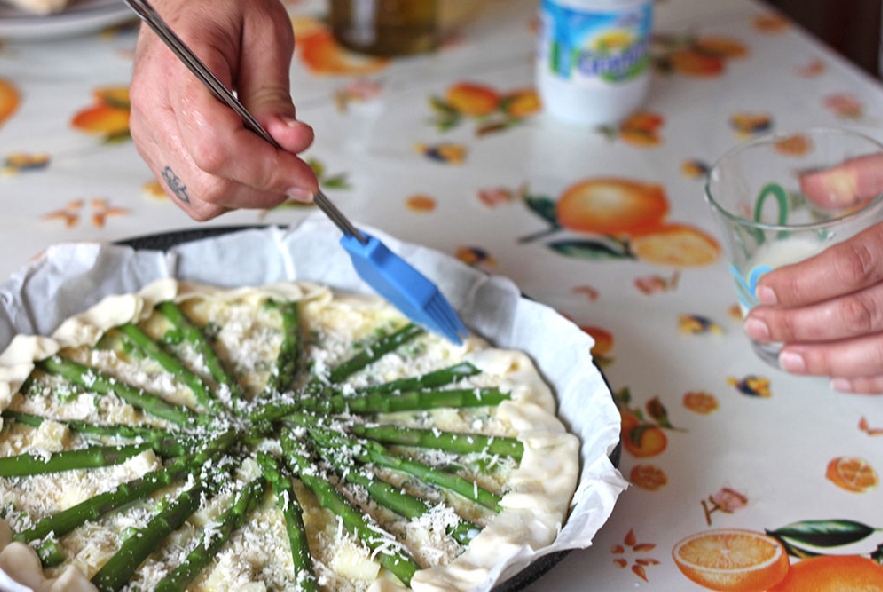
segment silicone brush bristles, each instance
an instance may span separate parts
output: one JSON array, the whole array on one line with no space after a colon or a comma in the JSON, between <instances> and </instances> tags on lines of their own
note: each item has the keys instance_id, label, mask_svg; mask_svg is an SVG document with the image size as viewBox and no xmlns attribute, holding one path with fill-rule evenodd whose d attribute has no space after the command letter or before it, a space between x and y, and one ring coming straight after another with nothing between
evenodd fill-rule
<instances>
[{"instance_id":1,"label":"silicone brush bristles","mask_svg":"<svg viewBox=\"0 0 883 592\"><path fill-rule=\"evenodd\" d=\"M353 265L360 277L380 295L396 307L411 320L431 331L443 335L458 346L468 335L468 330L462 322L456 312L436 285L403 259L391 251L380 241L372 236L361 232L367 242L363 244L355 236L347 235L342 237L340 243L350 255Z\"/></svg>"}]
</instances>

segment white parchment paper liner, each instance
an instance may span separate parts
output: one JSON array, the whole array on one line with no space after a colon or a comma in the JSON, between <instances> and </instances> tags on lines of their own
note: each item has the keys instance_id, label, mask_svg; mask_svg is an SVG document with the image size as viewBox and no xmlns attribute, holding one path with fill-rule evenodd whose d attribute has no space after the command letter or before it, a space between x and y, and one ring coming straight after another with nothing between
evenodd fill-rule
<instances>
[{"instance_id":1,"label":"white parchment paper liner","mask_svg":"<svg viewBox=\"0 0 883 592\"><path fill-rule=\"evenodd\" d=\"M338 243L340 232L323 217L313 216L292 229L271 228L247 230L176 246L169 253L137 251L117 245L75 244L55 246L0 285L0 352L7 347L15 333L50 335L65 318L85 310L106 296L136 291L157 279L168 277L226 287L254 286L281 281L313 281L346 291L371 292L353 270L348 255ZM619 415L608 389L590 357L591 338L569 321L546 306L523 297L509 279L487 275L436 251L402 242L379 231L365 228L436 283L470 328L501 347L519 349L531 356L557 395L559 416L580 439L580 475L569 518L553 544L539 550L523 548L474 591L487 592L498 582L516 574L544 554L589 546L597 530L605 523L626 483L608 457L619 441ZM0 588L4 585L4 574L0 570Z\"/></svg>"}]
</instances>

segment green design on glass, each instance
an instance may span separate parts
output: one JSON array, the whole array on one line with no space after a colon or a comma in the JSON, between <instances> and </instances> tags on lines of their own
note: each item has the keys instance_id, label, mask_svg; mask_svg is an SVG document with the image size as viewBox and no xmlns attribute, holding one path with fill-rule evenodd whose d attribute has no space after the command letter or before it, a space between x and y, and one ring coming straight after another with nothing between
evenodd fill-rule
<instances>
[{"instance_id":1,"label":"green design on glass","mask_svg":"<svg viewBox=\"0 0 883 592\"><path fill-rule=\"evenodd\" d=\"M778 207L778 213L777 224L782 225L786 224L790 207L788 195L782 186L775 182L771 182L762 187L759 193L754 210L754 221L761 222L762 209L765 201L771 194L775 197Z\"/></svg>"},{"instance_id":2,"label":"green design on glass","mask_svg":"<svg viewBox=\"0 0 883 592\"><path fill-rule=\"evenodd\" d=\"M781 226L787 223L790 207L790 201L787 193L782 186L774 182L770 182L763 186L760 191L754 208L753 217L755 222L762 222L762 213L764 204L767 198L771 196L775 198L778 209L776 223ZM755 233L755 238L758 244L764 244L766 237L761 229L757 229ZM779 238L784 238L789 234L785 231L779 232Z\"/></svg>"}]
</instances>

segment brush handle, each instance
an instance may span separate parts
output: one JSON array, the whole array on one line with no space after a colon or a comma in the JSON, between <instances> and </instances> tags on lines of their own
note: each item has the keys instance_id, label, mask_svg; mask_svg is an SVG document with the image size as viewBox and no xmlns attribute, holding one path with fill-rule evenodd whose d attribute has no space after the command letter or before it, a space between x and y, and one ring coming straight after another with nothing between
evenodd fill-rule
<instances>
[{"instance_id":1,"label":"brush handle","mask_svg":"<svg viewBox=\"0 0 883 592\"><path fill-rule=\"evenodd\" d=\"M239 115L246 127L261 137L277 149L282 150L282 148L233 94L204 64L164 21L147 0L124 0L136 13L158 36L198 79L203 82L216 98L231 108ZM355 237L364 245L368 241L326 196L320 188L314 196L314 202L345 235Z\"/></svg>"}]
</instances>

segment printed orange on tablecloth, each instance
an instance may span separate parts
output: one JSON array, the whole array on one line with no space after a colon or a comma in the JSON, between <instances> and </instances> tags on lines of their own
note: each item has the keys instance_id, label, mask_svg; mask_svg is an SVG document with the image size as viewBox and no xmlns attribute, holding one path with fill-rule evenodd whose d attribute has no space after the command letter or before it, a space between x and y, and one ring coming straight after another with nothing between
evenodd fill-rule
<instances>
[{"instance_id":1,"label":"printed orange on tablecloth","mask_svg":"<svg viewBox=\"0 0 883 592\"><path fill-rule=\"evenodd\" d=\"M677 566L688 579L711 590L731 592L761 592L782 581L789 569L789 558L782 544L773 537L757 532L741 529L717 529L694 534L679 541L673 549L672 554Z\"/></svg>"},{"instance_id":2,"label":"printed orange on tablecloth","mask_svg":"<svg viewBox=\"0 0 883 592\"><path fill-rule=\"evenodd\" d=\"M426 213L431 212L436 209L437 203L436 199L427 195L414 195L407 198L406 197L405 204L408 210L418 213Z\"/></svg>"},{"instance_id":3,"label":"printed orange on tablecloth","mask_svg":"<svg viewBox=\"0 0 883 592\"><path fill-rule=\"evenodd\" d=\"M703 415L707 415L715 411L719 408L719 403L716 397L712 394L701 391L693 391L684 394L683 399L684 407L696 413Z\"/></svg>"},{"instance_id":4,"label":"printed orange on tablecloth","mask_svg":"<svg viewBox=\"0 0 883 592\"><path fill-rule=\"evenodd\" d=\"M70 124L75 128L85 132L102 136L105 141L110 142L130 139L130 133L129 126L131 106L129 95L129 88L125 86L100 87L93 91L93 105L76 113Z\"/></svg>"},{"instance_id":5,"label":"printed orange on tablecloth","mask_svg":"<svg viewBox=\"0 0 883 592\"><path fill-rule=\"evenodd\" d=\"M793 565L783 580L771 588L767 592L877 592L883 589L883 567L879 563L867 558L854 555L828 555L804 559Z\"/></svg>"},{"instance_id":6,"label":"printed orange on tablecloth","mask_svg":"<svg viewBox=\"0 0 883 592\"><path fill-rule=\"evenodd\" d=\"M730 125L737 133L743 136L757 135L771 131L773 124L772 118L768 113L762 112L736 112L730 118Z\"/></svg>"},{"instance_id":7,"label":"printed orange on tablecloth","mask_svg":"<svg viewBox=\"0 0 883 592\"><path fill-rule=\"evenodd\" d=\"M664 123L664 119L662 115L653 111L637 111L621 122L618 129L618 137L624 142L631 145L641 147L650 147L657 146L663 142L659 132Z\"/></svg>"},{"instance_id":8,"label":"printed orange on tablecloth","mask_svg":"<svg viewBox=\"0 0 883 592\"><path fill-rule=\"evenodd\" d=\"M468 82L463 82L450 87L445 94L446 102L454 109L468 116L479 117L488 115L496 111L500 100L500 95L493 89L485 85Z\"/></svg>"},{"instance_id":9,"label":"printed orange on tablecloth","mask_svg":"<svg viewBox=\"0 0 883 592\"><path fill-rule=\"evenodd\" d=\"M668 446L667 436L663 430L656 426L639 425L635 425L627 428L623 427L624 445L625 449L633 456L639 458L653 457L662 454Z\"/></svg>"},{"instance_id":10,"label":"printed orange on tablecloth","mask_svg":"<svg viewBox=\"0 0 883 592\"><path fill-rule=\"evenodd\" d=\"M667 475L662 469L654 465L636 464L629 473L629 479L632 484L642 489L653 491L660 489L667 484Z\"/></svg>"},{"instance_id":11,"label":"printed orange on tablecloth","mask_svg":"<svg viewBox=\"0 0 883 592\"><path fill-rule=\"evenodd\" d=\"M865 459L856 457L836 457L831 460L827 466L825 477L841 489L857 493L861 493L876 487L879 480L876 470Z\"/></svg>"},{"instance_id":12,"label":"printed orange on tablecloth","mask_svg":"<svg viewBox=\"0 0 883 592\"><path fill-rule=\"evenodd\" d=\"M721 250L717 240L705 232L693 227L677 223L673 223L636 235L632 241L632 249L638 259L670 267L700 267L714 263L719 257Z\"/></svg>"},{"instance_id":13,"label":"printed orange on tablecloth","mask_svg":"<svg viewBox=\"0 0 883 592\"><path fill-rule=\"evenodd\" d=\"M336 43L331 32L320 20L300 14L291 19L296 39L296 54L307 68L315 75L324 75L337 76L373 74L387 69L390 63L390 59L359 55L348 51Z\"/></svg>"},{"instance_id":14,"label":"printed orange on tablecloth","mask_svg":"<svg viewBox=\"0 0 883 592\"><path fill-rule=\"evenodd\" d=\"M725 73L727 60L745 57L750 51L741 41L724 37L698 37L691 34L681 35L659 33L654 38L654 44L657 48L655 66L664 73L676 73L693 78L713 78L721 76Z\"/></svg>"},{"instance_id":15,"label":"printed orange on tablecloth","mask_svg":"<svg viewBox=\"0 0 883 592\"><path fill-rule=\"evenodd\" d=\"M565 228L581 232L615 235L629 235L657 227L668 213L669 207L663 188L659 185L638 182L633 180L601 177L589 179L573 185L563 192L556 205L556 212L558 223Z\"/></svg>"},{"instance_id":16,"label":"printed orange on tablecloth","mask_svg":"<svg viewBox=\"0 0 883 592\"><path fill-rule=\"evenodd\" d=\"M594 356L602 356L608 354L612 349L614 341L613 336L610 331L598 327L586 325L581 325L580 328L591 336L594 341L591 352Z\"/></svg>"},{"instance_id":17,"label":"printed orange on tablecloth","mask_svg":"<svg viewBox=\"0 0 883 592\"><path fill-rule=\"evenodd\" d=\"M763 32L772 33L778 33L790 28L790 23L787 18L780 14L776 13L769 13L754 17L753 24L756 29Z\"/></svg>"},{"instance_id":18,"label":"printed orange on tablecloth","mask_svg":"<svg viewBox=\"0 0 883 592\"><path fill-rule=\"evenodd\" d=\"M801 134L795 134L777 141L774 146L777 152L785 155L798 157L803 156L810 152L813 147L812 141L805 135Z\"/></svg>"},{"instance_id":19,"label":"printed orange on tablecloth","mask_svg":"<svg viewBox=\"0 0 883 592\"><path fill-rule=\"evenodd\" d=\"M533 88L521 88L503 91L482 83L467 80L456 83L448 87L443 96L430 96L429 105L435 114L433 123L440 132L447 132L457 127L467 120L472 120L477 123L476 136L484 136L505 131L520 124L526 119L540 112L541 104L537 90Z\"/></svg>"},{"instance_id":20,"label":"printed orange on tablecloth","mask_svg":"<svg viewBox=\"0 0 883 592\"><path fill-rule=\"evenodd\" d=\"M19 108L21 100L20 94L11 81L0 78L0 126Z\"/></svg>"},{"instance_id":21,"label":"printed orange on tablecloth","mask_svg":"<svg viewBox=\"0 0 883 592\"><path fill-rule=\"evenodd\" d=\"M541 108L541 102L537 91L533 88L511 91L503 95L500 99L499 105L501 110L512 117L518 119L524 118L536 114Z\"/></svg>"}]
</instances>

